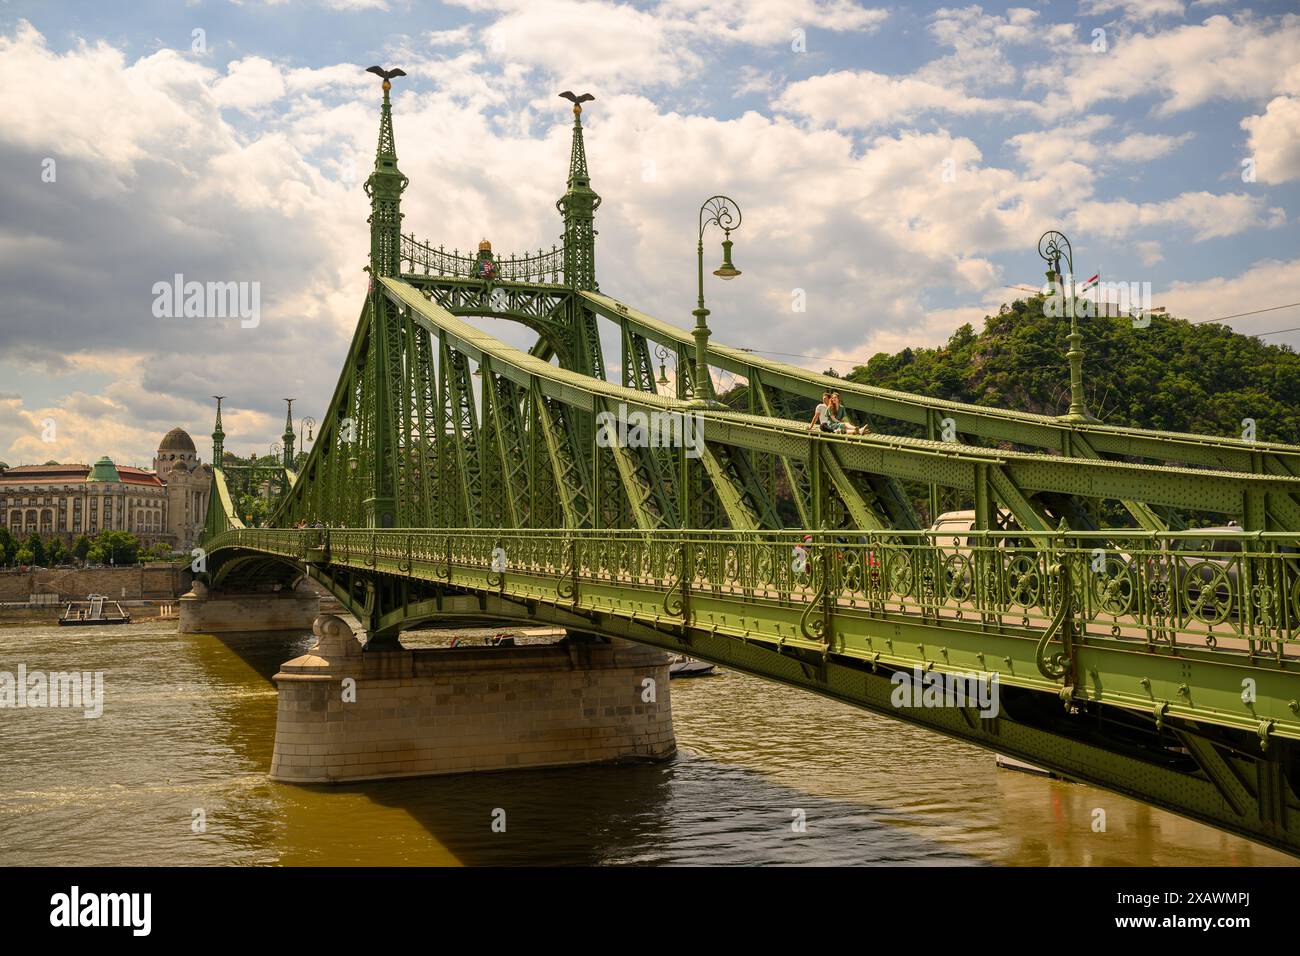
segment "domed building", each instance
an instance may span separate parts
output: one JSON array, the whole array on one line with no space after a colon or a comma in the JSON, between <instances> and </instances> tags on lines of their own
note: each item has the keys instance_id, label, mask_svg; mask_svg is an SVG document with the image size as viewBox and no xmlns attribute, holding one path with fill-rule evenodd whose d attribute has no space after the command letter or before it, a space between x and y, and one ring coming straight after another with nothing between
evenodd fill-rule
<instances>
[{"instance_id":1,"label":"domed building","mask_svg":"<svg viewBox=\"0 0 1300 956\"><path fill-rule=\"evenodd\" d=\"M200 462L192 439L183 429L176 428L164 435L151 470L117 465L106 455L92 465L48 463L41 465L0 466L0 524L21 538L35 532L43 538L57 536L69 543L82 534L93 537L103 530L124 530L137 536L147 546L163 542L182 552L193 548L202 530L206 515L211 467Z\"/></svg>"},{"instance_id":2,"label":"domed building","mask_svg":"<svg viewBox=\"0 0 1300 956\"><path fill-rule=\"evenodd\" d=\"M188 432L178 427L168 432L161 441L154 462L154 472L165 485L167 497L168 532L174 535L175 548L187 551L194 547L202 531L206 517L209 488L212 476L211 466L200 463L195 444Z\"/></svg>"}]
</instances>

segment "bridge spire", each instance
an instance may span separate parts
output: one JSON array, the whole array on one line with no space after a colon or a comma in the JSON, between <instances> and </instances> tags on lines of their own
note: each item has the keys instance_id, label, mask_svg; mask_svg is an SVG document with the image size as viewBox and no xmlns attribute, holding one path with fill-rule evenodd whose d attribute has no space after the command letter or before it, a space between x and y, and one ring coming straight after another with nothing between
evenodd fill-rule
<instances>
[{"instance_id":1,"label":"bridge spire","mask_svg":"<svg viewBox=\"0 0 1300 956\"><path fill-rule=\"evenodd\" d=\"M392 78L407 75L401 70L374 66L366 70L381 77L383 94L375 167L365 183L365 191L371 202L370 282L371 354L375 391L371 403L373 420L368 430L371 473L363 477L370 489L364 500L364 515L370 527L393 527L397 522L396 492L399 470L405 466L394 433L401 423L404 405L402 369L405 330L403 320L393 302L381 292L378 278L399 276L401 269L400 196L410 181L398 169L392 122L390 94Z\"/></svg>"},{"instance_id":2,"label":"bridge spire","mask_svg":"<svg viewBox=\"0 0 1300 956\"><path fill-rule=\"evenodd\" d=\"M224 440L225 434L222 427L221 408L221 403L225 396L213 396L217 403L214 430L212 434L213 448L213 455L212 466L218 468L222 466L222 460L224 456Z\"/></svg>"},{"instance_id":3,"label":"bridge spire","mask_svg":"<svg viewBox=\"0 0 1300 956\"><path fill-rule=\"evenodd\" d=\"M285 429L282 440L285 467L292 469L294 460L294 443L295 435L292 420L292 406L294 399L286 398L287 407Z\"/></svg>"},{"instance_id":4,"label":"bridge spire","mask_svg":"<svg viewBox=\"0 0 1300 956\"><path fill-rule=\"evenodd\" d=\"M567 189L556 205L564 220L564 258L566 282L573 288L591 290L597 289L594 260L594 213L602 201L591 187L581 123L582 103L595 98L590 93L576 96L568 90L558 95L573 102L574 121Z\"/></svg>"},{"instance_id":5,"label":"bridge spire","mask_svg":"<svg viewBox=\"0 0 1300 956\"><path fill-rule=\"evenodd\" d=\"M410 181L398 169L392 121L390 94L392 77L406 75L401 69L385 70L378 67L372 67L367 70L383 77L383 94L378 142L374 168L364 185L365 192L371 201L371 215L368 221L371 227L370 269L372 278L397 275L400 271L400 227L402 216L400 209L400 196Z\"/></svg>"}]
</instances>

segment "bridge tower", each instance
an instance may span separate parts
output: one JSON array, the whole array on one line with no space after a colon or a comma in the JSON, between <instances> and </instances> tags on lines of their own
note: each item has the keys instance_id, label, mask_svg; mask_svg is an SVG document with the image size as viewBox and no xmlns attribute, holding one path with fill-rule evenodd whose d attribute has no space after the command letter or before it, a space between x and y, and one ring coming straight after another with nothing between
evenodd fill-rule
<instances>
[{"instance_id":1,"label":"bridge tower","mask_svg":"<svg viewBox=\"0 0 1300 956\"><path fill-rule=\"evenodd\" d=\"M221 468L224 456L224 440L225 434L222 426L221 409L221 403L225 396L213 396L217 401L214 429L212 434L213 448L212 464L214 468Z\"/></svg>"},{"instance_id":2,"label":"bridge tower","mask_svg":"<svg viewBox=\"0 0 1300 956\"><path fill-rule=\"evenodd\" d=\"M374 350L364 366L372 387L365 390L374 406L366 416L372 465L369 492L363 503L364 520L369 527L393 527L396 523L396 495L397 473L402 461L399 435L407 433L399 427L405 405L402 393L403 381L404 322L395 305L380 293L377 278L400 275L401 197L410 180L398 169L390 101L391 80L386 74L382 84L383 96L376 156L373 170L363 186L371 202L369 272L369 314L371 325L370 347ZM392 75L405 75L392 70Z\"/></svg>"},{"instance_id":3,"label":"bridge tower","mask_svg":"<svg viewBox=\"0 0 1300 956\"><path fill-rule=\"evenodd\" d=\"M595 241L594 214L601 204L601 198L591 187L581 121L582 106L575 102L573 108L574 122L566 193L555 203L564 220L564 259L566 282L577 290L597 290L595 271Z\"/></svg>"},{"instance_id":4,"label":"bridge tower","mask_svg":"<svg viewBox=\"0 0 1300 956\"><path fill-rule=\"evenodd\" d=\"M285 430L282 436L283 462L285 468L291 470L294 466L295 452L294 448L295 436L292 420L292 407L293 399L285 399L287 406Z\"/></svg>"},{"instance_id":5,"label":"bridge tower","mask_svg":"<svg viewBox=\"0 0 1300 956\"><path fill-rule=\"evenodd\" d=\"M581 121L582 105L571 94L567 96L574 101L571 149L566 191L556 203L564 223L563 240L565 282L573 291L599 291L595 270L595 239L594 216L601 203L601 198L591 186ZM579 304L576 296L570 296L568 322L573 334L572 352L577 370L604 379L603 362L595 316ZM587 93L581 99L595 99Z\"/></svg>"}]
</instances>

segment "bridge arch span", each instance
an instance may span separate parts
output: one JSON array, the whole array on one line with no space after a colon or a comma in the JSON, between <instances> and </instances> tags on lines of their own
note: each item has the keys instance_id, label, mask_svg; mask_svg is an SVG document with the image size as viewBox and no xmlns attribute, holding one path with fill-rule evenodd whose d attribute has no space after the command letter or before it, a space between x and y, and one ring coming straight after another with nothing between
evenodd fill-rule
<instances>
[{"instance_id":1,"label":"bridge arch span","mask_svg":"<svg viewBox=\"0 0 1300 956\"><path fill-rule=\"evenodd\" d=\"M305 567L287 558L255 551L236 549L224 549L208 556L209 566L207 582L213 588L237 591L256 591L270 588L292 589L307 576Z\"/></svg>"}]
</instances>

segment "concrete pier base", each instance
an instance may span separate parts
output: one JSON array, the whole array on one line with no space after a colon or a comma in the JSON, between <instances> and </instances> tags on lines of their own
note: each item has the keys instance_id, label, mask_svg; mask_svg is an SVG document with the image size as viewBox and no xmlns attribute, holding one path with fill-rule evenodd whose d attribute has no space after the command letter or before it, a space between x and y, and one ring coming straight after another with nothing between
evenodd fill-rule
<instances>
[{"instance_id":1,"label":"concrete pier base","mask_svg":"<svg viewBox=\"0 0 1300 956\"><path fill-rule=\"evenodd\" d=\"M280 702L270 778L293 783L329 783L505 769L533 768L668 758L675 752L667 654L621 641L608 644L565 643L552 645L365 651L345 621L327 614L316 621L317 646L306 655L285 663L276 677Z\"/></svg>"},{"instance_id":2,"label":"concrete pier base","mask_svg":"<svg viewBox=\"0 0 1300 956\"><path fill-rule=\"evenodd\" d=\"M289 590L253 594L227 593L211 590L196 580L189 592L178 600L180 633L217 633L247 631L304 629L311 628L319 612L320 600L318 595L308 590Z\"/></svg>"}]
</instances>

